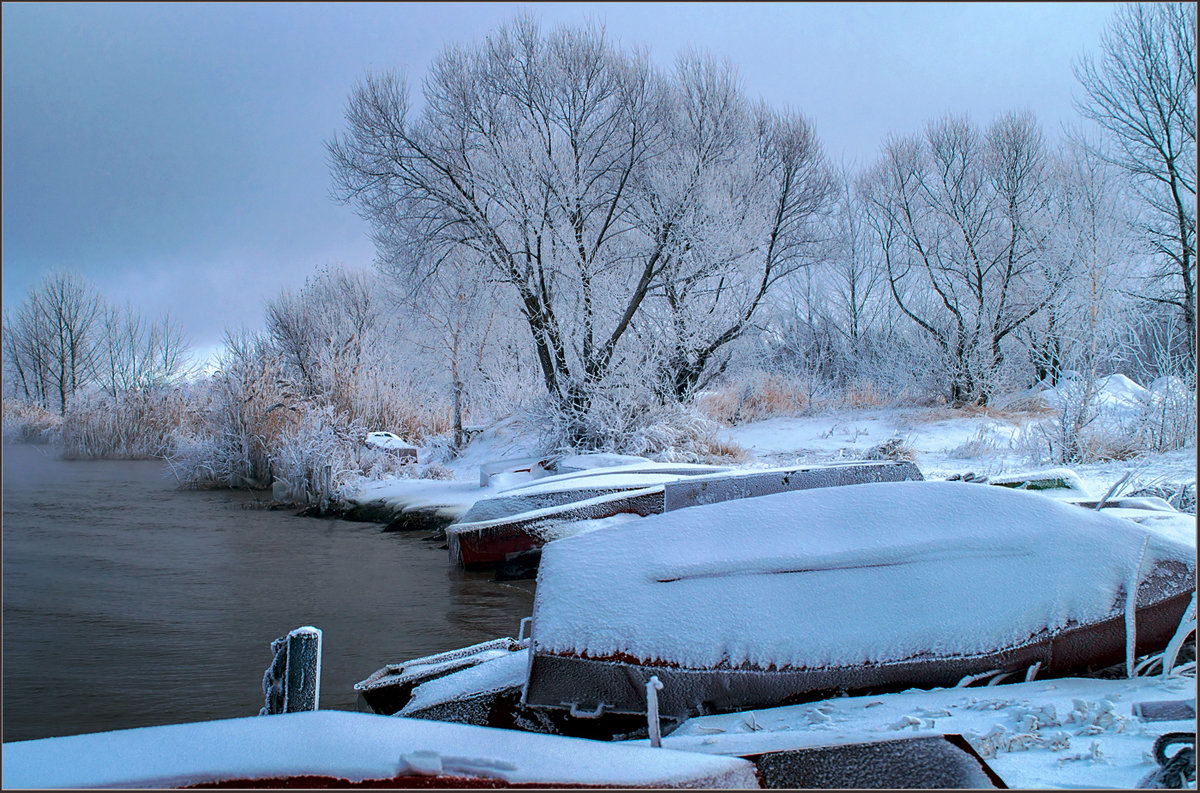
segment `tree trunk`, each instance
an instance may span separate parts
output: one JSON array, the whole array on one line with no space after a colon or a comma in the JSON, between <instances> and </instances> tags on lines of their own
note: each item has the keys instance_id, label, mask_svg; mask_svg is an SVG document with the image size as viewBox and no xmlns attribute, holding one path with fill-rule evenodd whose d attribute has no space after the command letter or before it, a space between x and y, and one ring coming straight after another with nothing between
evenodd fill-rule
<instances>
[{"instance_id":1,"label":"tree trunk","mask_svg":"<svg viewBox=\"0 0 1200 793\"><path fill-rule=\"evenodd\" d=\"M463 385L461 381L456 379L453 384L453 430L454 434L453 447L456 451L463 447L465 439L465 435L462 418L462 407Z\"/></svg>"}]
</instances>

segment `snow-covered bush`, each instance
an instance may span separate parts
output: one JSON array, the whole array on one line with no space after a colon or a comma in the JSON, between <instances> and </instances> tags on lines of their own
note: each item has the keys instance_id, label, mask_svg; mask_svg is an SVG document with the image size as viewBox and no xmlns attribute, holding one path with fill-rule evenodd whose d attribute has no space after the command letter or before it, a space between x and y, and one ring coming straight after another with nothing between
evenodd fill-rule
<instances>
[{"instance_id":1,"label":"snow-covered bush","mask_svg":"<svg viewBox=\"0 0 1200 793\"><path fill-rule=\"evenodd\" d=\"M1190 385L1177 377L1167 376L1155 380L1149 387L1146 405L1140 418L1142 432L1149 448L1157 452L1167 451L1195 446L1197 434L1197 405L1195 385Z\"/></svg>"},{"instance_id":2,"label":"snow-covered bush","mask_svg":"<svg viewBox=\"0 0 1200 793\"><path fill-rule=\"evenodd\" d=\"M49 443L55 440L62 421L62 417L47 410L36 404L15 397L3 399L3 439L34 443Z\"/></svg>"},{"instance_id":3,"label":"snow-covered bush","mask_svg":"<svg viewBox=\"0 0 1200 793\"><path fill-rule=\"evenodd\" d=\"M897 460L916 461L916 449L903 437L893 437L867 451L863 458L869 460Z\"/></svg>"},{"instance_id":4,"label":"snow-covered bush","mask_svg":"<svg viewBox=\"0 0 1200 793\"><path fill-rule=\"evenodd\" d=\"M1196 399L1194 390L1178 378L1159 378L1148 390L1120 373L1093 379L1065 371L1058 385L1041 390L1039 397L1052 411L1047 419L1023 433L1020 445L1034 463L1042 460L1056 464L1066 464L1131 459L1145 454L1193 447L1196 442Z\"/></svg>"},{"instance_id":5,"label":"snow-covered bush","mask_svg":"<svg viewBox=\"0 0 1200 793\"><path fill-rule=\"evenodd\" d=\"M261 489L272 485L270 450L279 434L297 423L303 411L300 398L283 378L279 356L261 338L228 336L219 369L206 383L207 404L202 407L202 417L195 429L184 428L175 440L174 449L167 461L183 487L219 487Z\"/></svg>"},{"instance_id":6,"label":"snow-covered bush","mask_svg":"<svg viewBox=\"0 0 1200 793\"><path fill-rule=\"evenodd\" d=\"M350 484L365 479L377 479L383 476L412 476L417 466L383 449L367 445L365 441L368 430L355 420L329 406L308 408L296 424L280 433L269 449L272 475L281 486L276 488L277 493L287 493L291 502L313 504L334 499ZM435 472L425 478L443 478Z\"/></svg>"},{"instance_id":7,"label":"snow-covered bush","mask_svg":"<svg viewBox=\"0 0 1200 793\"><path fill-rule=\"evenodd\" d=\"M592 399L589 411L583 415L563 410L547 399L537 402L526 414L525 421L539 432L542 448L558 451L583 450L642 456L665 462L699 462L710 463L740 461L746 459L746 452L734 442L721 436L721 426L691 405L672 402L656 406L620 398ZM585 438L588 443L572 445L571 439Z\"/></svg>"}]
</instances>

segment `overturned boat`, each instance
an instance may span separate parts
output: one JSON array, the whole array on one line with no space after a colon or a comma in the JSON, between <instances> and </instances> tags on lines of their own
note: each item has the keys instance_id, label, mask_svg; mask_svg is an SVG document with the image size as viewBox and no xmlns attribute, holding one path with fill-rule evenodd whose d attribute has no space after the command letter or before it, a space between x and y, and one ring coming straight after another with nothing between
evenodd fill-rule
<instances>
[{"instance_id":1,"label":"overturned boat","mask_svg":"<svg viewBox=\"0 0 1200 793\"><path fill-rule=\"evenodd\" d=\"M647 516L705 504L789 491L864 483L923 479L919 469L909 461L852 461L837 463L752 470L734 470L695 465L650 464L591 470L540 479L475 503L459 521L445 529L452 562L469 569L495 566L519 554L540 548L549 541L610 524L594 523L619 516Z\"/></svg>"},{"instance_id":2,"label":"overturned boat","mask_svg":"<svg viewBox=\"0 0 1200 793\"><path fill-rule=\"evenodd\" d=\"M835 693L949 686L976 675L1061 676L1117 663L1128 656L1161 650L1171 638L1195 590L1195 540L1031 493L946 482L893 482L782 493L671 512L552 543L544 548L533 613L531 657L521 705L585 716L647 713L649 678L661 681L656 708L667 719L813 700Z\"/></svg>"}]
</instances>

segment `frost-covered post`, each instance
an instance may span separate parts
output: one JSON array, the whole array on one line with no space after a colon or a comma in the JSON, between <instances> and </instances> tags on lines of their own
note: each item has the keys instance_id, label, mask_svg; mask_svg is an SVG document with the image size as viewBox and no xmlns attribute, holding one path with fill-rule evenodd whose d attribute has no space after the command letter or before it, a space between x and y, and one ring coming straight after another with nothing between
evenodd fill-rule
<instances>
[{"instance_id":1,"label":"frost-covered post","mask_svg":"<svg viewBox=\"0 0 1200 793\"><path fill-rule=\"evenodd\" d=\"M319 509L322 516L327 512L332 494L332 465L327 463L321 468L321 477Z\"/></svg>"},{"instance_id":2,"label":"frost-covered post","mask_svg":"<svg viewBox=\"0 0 1200 793\"><path fill-rule=\"evenodd\" d=\"M275 655L273 661L264 674L263 683L265 704L258 715L266 715L317 710L319 706L322 631L312 626L304 626L272 641L271 648Z\"/></svg>"},{"instance_id":3,"label":"frost-covered post","mask_svg":"<svg viewBox=\"0 0 1200 793\"><path fill-rule=\"evenodd\" d=\"M650 678L646 683L647 715L650 745L654 747L661 747L661 730L660 726L657 691L661 690L664 686L656 675Z\"/></svg>"}]
</instances>

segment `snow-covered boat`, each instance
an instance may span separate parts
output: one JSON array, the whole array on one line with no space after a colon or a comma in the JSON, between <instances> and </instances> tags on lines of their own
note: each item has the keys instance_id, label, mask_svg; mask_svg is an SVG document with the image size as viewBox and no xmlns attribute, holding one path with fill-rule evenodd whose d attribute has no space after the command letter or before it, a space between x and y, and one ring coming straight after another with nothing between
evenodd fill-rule
<instances>
[{"instance_id":1,"label":"snow-covered boat","mask_svg":"<svg viewBox=\"0 0 1200 793\"><path fill-rule=\"evenodd\" d=\"M486 662L506 656L519 649L519 641L509 638L501 638L463 648L414 659L401 663L387 665L354 686L359 698L359 709L385 715L395 714L409 702L414 689L425 683Z\"/></svg>"},{"instance_id":2,"label":"snow-covered boat","mask_svg":"<svg viewBox=\"0 0 1200 793\"><path fill-rule=\"evenodd\" d=\"M436 722L328 710L160 726L8 743L3 744L3 789L31 788L44 789L179 787L430 787L453 788L502 787L661 787L758 788L754 765L743 759Z\"/></svg>"},{"instance_id":3,"label":"snow-covered boat","mask_svg":"<svg viewBox=\"0 0 1200 793\"><path fill-rule=\"evenodd\" d=\"M624 515L647 516L697 505L795 490L887 481L916 480L923 478L915 465L906 461L854 461L756 470L725 470L693 465L647 464L587 470L540 479L475 503L460 520L446 529L450 558L461 567L474 568L494 566L515 555L539 548L550 540L597 528L600 521Z\"/></svg>"},{"instance_id":4,"label":"snow-covered boat","mask_svg":"<svg viewBox=\"0 0 1200 793\"><path fill-rule=\"evenodd\" d=\"M663 685L656 704L662 716L672 719L817 699L830 692L949 686L976 675L1057 676L1116 663L1129 656L1162 649L1172 637L1195 590L1195 539L1030 493L947 482L891 482L783 493L675 511L551 543L543 550L533 614L531 660L520 702L525 706L590 716L647 713L647 682L655 675Z\"/></svg>"}]
</instances>

